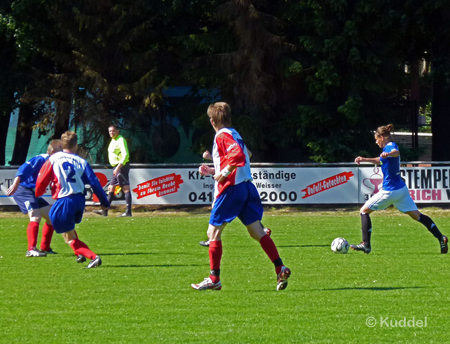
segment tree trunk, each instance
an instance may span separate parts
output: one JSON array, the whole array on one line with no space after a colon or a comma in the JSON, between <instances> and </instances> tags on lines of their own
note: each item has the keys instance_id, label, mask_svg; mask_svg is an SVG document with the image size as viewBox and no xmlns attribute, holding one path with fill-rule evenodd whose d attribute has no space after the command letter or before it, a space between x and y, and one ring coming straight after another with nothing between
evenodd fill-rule
<instances>
[{"instance_id":1,"label":"tree trunk","mask_svg":"<svg viewBox=\"0 0 450 344\"><path fill-rule=\"evenodd\" d=\"M32 133L32 122L34 111L34 107L27 104L23 104L19 109L19 116L16 135L14 148L12 158L10 162L11 165L19 165L23 164L26 160L31 139Z\"/></svg>"},{"instance_id":2,"label":"tree trunk","mask_svg":"<svg viewBox=\"0 0 450 344\"><path fill-rule=\"evenodd\" d=\"M71 97L70 92L65 92L64 99L58 102L56 108L56 113L54 126L55 130L54 132L53 139L60 139L62 134L69 129L69 124L71 109Z\"/></svg>"},{"instance_id":3,"label":"tree trunk","mask_svg":"<svg viewBox=\"0 0 450 344\"><path fill-rule=\"evenodd\" d=\"M0 114L0 122L5 124L0 126L0 147L4 147L0 149L0 165L5 165L6 153L5 154L7 136L8 132L9 124L12 110L12 106L9 110L7 109L3 110Z\"/></svg>"}]
</instances>

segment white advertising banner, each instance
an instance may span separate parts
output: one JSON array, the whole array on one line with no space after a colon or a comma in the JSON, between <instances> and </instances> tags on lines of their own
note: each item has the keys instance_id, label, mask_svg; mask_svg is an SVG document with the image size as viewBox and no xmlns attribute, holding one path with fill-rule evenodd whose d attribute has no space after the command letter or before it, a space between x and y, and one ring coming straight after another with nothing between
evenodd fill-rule
<instances>
[{"instance_id":1,"label":"white advertising banner","mask_svg":"<svg viewBox=\"0 0 450 344\"><path fill-rule=\"evenodd\" d=\"M259 192L263 204L297 204L320 203L356 203L358 199L357 176L357 168L265 168L252 168L253 181ZM130 173L130 180L132 185L133 201L137 204L211 204L214 196L214 180L211 176L203 177L199 173L197 168L172 170L162 169L132 169Z\"/></svg>"},{"instance_id":2,"label":"white advertising banner","mask_svg":"<svg viewBox=\"0 0 450 344\"><path fill-rule=\"evenodd\" d=\"M400 172L408 188L412 199L417 203L445 203L450 201L450 167L402 167ZM361 189L360 192L360 203L364 203L371 195L377 192L381 188L382 178L381 168L377 167L360 168L360 177L359 175Z\"/></svg>"},{"instance_id":3,"label":"white advertising banner","mask_svg":"<svg viewBox=\"0 0 450 344\"><path fill-rule=\"evenodd\" d=\"M362 204L381 188L382 176L380 167L356 167L347 167L259 168L252 168L253 182L257 188L264 204ZM214 179L210 176L204 177L199 174L197 168L178 168L168 169L132 168L130 172L130 180L133 200L133 204L189 204L208 205L212 203L214 195ZM410 190L411 196L416 203L444 203L450 201L450 169L446 167L406 167L401 169L401 174ZM13 198L6 196L6 191L13 181L16 170L0 170L0 205L15 205ZM101 184L106 192L112 173L112 169L94 169ZM86 200L88 204L96 204L98 200L92 192L91 188L87 185ZM123 191L119 191L115 196L114 204L125 204ZM52 204L50 190L43 196Z\"/></svg>"}]
</instances>

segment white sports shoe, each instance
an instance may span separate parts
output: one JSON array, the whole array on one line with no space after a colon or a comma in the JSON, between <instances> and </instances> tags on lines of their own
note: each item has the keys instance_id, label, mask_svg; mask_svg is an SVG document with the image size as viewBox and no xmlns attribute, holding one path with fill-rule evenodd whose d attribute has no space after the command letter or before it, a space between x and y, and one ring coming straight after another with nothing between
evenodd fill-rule
<instances>
[{"instance_id":1,"label":"white sports shoe","mask_svg":"<svg viewBox=\"0 0 450 344\"><path fill-rule=\"evenodd\" d=\"M44 252L39 251L36 249L32 249L26 252L26 257L45 257L48 255Z\"/></svg>"},{"instance_id":2,"label":"white sports shoe","mask_svg":"<svg viewBox=\"0 0 450 344\"><path fill-rule=\"evenodd\" d=\"M207 289L214 290L221 290L222 286L221 285L221 281L220 281L217 283L213 283L210 277L206 278L200 283L198 284L191 284L191 286L193 289L200 290L209 290Z\"/></svg>"}]
</instances>

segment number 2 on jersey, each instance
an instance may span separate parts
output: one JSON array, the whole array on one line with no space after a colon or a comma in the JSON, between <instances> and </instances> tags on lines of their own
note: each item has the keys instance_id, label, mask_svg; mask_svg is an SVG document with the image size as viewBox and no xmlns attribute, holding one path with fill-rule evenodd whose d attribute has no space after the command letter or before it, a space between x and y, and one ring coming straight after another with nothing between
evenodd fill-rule
<instances>
[{"instance_id":1,"label":"number 2 on jersey","mask_svg":"<svg viewBox=\"0 0 450 344\"><path fill-rule=\"evenodd\" d=\"M74 166L70 163L68 162L64 162L62 166L63 166L64 171L68 171L68 174L66 180L69 183L76 183L76 179L72 177L75 175L75 170Z\"/></svg>"}]
</instances>

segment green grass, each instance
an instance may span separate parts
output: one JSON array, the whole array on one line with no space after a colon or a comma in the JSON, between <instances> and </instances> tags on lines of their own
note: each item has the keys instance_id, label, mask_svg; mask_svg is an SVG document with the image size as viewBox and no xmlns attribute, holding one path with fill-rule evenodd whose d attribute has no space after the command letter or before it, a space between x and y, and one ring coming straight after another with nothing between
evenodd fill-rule
<instances>
[{"instance_id":1,"label":"green grass","mask_svg":"<svg viewBox=\"0 0 450 344\"><path fill-rule=\"evenodd\" d=\"M329 246L335 237L344 237L354 244L360 241L359 217L357 211L317 212L294 212L275 210L267 213L263 223L274 230L272 236L286 265L293 270L288 289L276 293L276 276L272 265L258 244L250 238L238 220L228 226L223 236L224 253L222 261L222 291L199 292L191 289L190 284L199 282L209 274L208 249L198 245L198 241L205 240L208 214L184 212L137 214L134 218L97 217L87 214L77 229L80 238L102 257L103 265L97 269L82 269L87 264L77 264L72 251L56 233L51 247L60 254L43 258L25 258L27 217L19 214L0 218L0 343L306 343L448 343L450 287L448 269L450 256L439 254L438 243L422 225L397 212L389 210L373 214L373 251L368 256L358 252L341 255L333 254ZM432 217L444 233L450 234L450 213L436 210L424 211ZM425 320L428 327L390 327L389 320ZM378 324L371 328L365 324L368 317L374 317ZM389 327L380 326L380 320L388 318Z\"/></svg>"}]
</instances>

